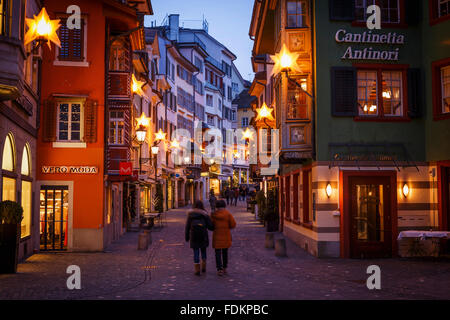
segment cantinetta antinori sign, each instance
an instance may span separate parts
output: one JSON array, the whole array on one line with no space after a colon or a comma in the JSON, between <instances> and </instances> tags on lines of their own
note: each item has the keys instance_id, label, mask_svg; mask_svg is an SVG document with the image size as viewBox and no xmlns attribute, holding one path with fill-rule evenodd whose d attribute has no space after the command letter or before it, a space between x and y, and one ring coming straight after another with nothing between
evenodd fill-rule
<instances>
[{"instance_id":1,"label":"cantinetta antinori sign","mask_svg":"<svg viewBox=\"0 0 450 320\"><path fill-rule=\"evenodd\" d=\"M394 32L392 32L381 34L375 34L370 31L361 33L350 33L343 29L339 29L334 36L337 43L349 43L375 45L405 45L405 36ZM399 47L392 50L374 50L373 47L366 47L362 49L353 48L353 47L349 45L341 59L360 60L371 60L394 61L399 61Z\"/></svg>"},{"instance_id":2,"label":"cantinetta antinori sign","mask_svg":"<svg viewBox=\"0 0 450 320\"><path fill-rule=\"evenodd\" d=\"M97 174L98 172L98 167L94 166L43 166L42 169L42 173L47 174Z\"/></svg>"}]
</instances>

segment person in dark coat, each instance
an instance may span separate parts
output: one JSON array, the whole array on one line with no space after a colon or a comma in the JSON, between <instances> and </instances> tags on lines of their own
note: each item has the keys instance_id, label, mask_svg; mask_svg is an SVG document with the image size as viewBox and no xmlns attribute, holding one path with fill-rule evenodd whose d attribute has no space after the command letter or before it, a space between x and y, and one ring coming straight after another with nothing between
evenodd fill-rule
<instances>
[{"instance_id":1,"label":"person in dark coat","mask_svg":"<svg viewBox=\"0 0 450 320\"><path fill-rule=\"evenodd\" d=\"M215 197L214 190L211 190L210 195L209 201L211 209L211 212L214 212L215 210L217 198Z\"/></svg>"},{"instance_id":2,"label":"person in dark coat","mask_svg":"<svg viewBox=\"0 0 450 320\"><path fill-rule=\"evenodd\" d=\"M217 274L220 276L227 274L228 256L228 249L231 247L232 243L231 229L234 229L236 226L236 222L234 218L230 212L226 210L226 206L225 201L219 200L217 203L217 211L211 215L214 227L213 238L213 248L215 249L216 261Z\"/></svg>"},{"instance_id":3,"label":"person in dark coat","mask_svg":"<svg viewBox=\"0 0 450 320\"><path fill-rule=\"evenodd\" d=\"M234 205L237 206L237 202L239 197L239 189L237 188L235 188L233 192L234 192L234 201L235 199Z\"/></svg>"},{"instance_id":4,"label":"person in dark coat","mask_svg":"<svg viewBox=\"0 0 450 320\"><path fill-rule=\"evenodd\" d=\"M227 205L229 204L230 200L230 194L231 192L230 188L227 187L225 192L226 202L227 200Z\"/></svg>"},{"instance_id":5,"label":"person in dark coat","mask_svg":"<svg viewBox=\"0 0 450 320\"><path fill-rule=\"evenodd\" d=\"M209 245L209 241L208 230L214 231L214 227L211 218L205 210L202 201L197 201L194 205L193 209L188 211L188 213L185 230L185 238L186 242L190 242L190 246L193 250L194 256L194 261L195 275L200 275L200 269L204 274L206 271L206 263L207 257L206 250ZM202 260L200 265L200 252Z\"/></svg>"}]
</instances>

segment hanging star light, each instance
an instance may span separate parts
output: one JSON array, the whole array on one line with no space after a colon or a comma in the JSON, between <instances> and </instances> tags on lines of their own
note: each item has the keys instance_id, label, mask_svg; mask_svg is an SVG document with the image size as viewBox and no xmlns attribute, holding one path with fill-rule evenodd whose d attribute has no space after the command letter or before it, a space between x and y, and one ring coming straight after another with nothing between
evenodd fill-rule
<instances>
[{"instance_id":1,"label":"hanging star light","mask_svg":"<svg viewBox=\"0 0 450 320\"><path fill-rule=\"evenodd\" d=\"M143 90L142 89L145 83L144 81L138 81L135 76L136 75L132 74L132 88L131 88L133 93L137 94L142 97L144 94Z\"/></svg>"},{"instance_id":2,"label":"hanging star light","mask_svg":"<svg viewBox=\"0 0 450 320\"><path fill-rule=\"evenodd\" d=\"M251 140L253 139L253 135L252 131L248 128L243 132L243 135L242 140Z\"/></svg>"},{"instance_id":3,"label":"hanging star light","mask_svg":"<svg viewBox=\"0 0 450 320\"><path fill-rule=\"evenodd\" d=\"M147 128L150 124L150 118L146 117L146 116L145 112L142 112L141 117L136 119L137 121L137 127L143 127Z\"/></svg>"},{"instance_id":4,"label":"hanging star light","mask_svg":"<svg viewBox=\"0 0 450 320\"><path fill-rule=\"evenodd\" d=\"M273 108L269 108L266 104L267 103L262 103L264 104L260 107L262 108L257 108L256 110L258 114L256 118L256 121L263 120L268 119L266 120L273 121L275 120L273 116L272 115Z\"/></svg>"},{"instance_id":5,"label":"hanging star light","mask_svg":"<svg viewBox=\"0 0 450 320\"><path fill-rule=\"evenodd\" d=\"M180 146L179 142L175 138L171 141L170 146L170 148L174 149L178 149Z\"/></svg>"},{"instance_id":6,"label":"hanging star light","mask_svg":"<svg viewBox=\"0 0 450 320\"><path fill-rule=\"evenodd\" d=\"M163 132L161 128L155 135L155 141L161 141L165 140L166 133Z\"/></svg>"},{"instance_id":7,"label":"hanging star light","mask_svg":"<svg viewBox=\"0 0 450 320\"><path fill-rule=\"evenodd\" d=\"M281 50L278 54L274 55L271 55L271 59L275 62L272 72L272 74L276 74L280 72L287 71L292 71L296 72L301 73L301 71L300 67L297 62L299 55L298 53L293 53L289 52L285 44L284 43Z\"/></svg>"},{"instance_id":8,"label":"hanging star light","mask_svg":"<svg viewBox=\"0 0 450 320\"><path fill-rule=\"evenodd\" d=\"M27 45L35 40L38 42L37 48L44 42L46 42L50 50L51 48L51 42L52 42L59 47L62 47L58 36L56 32L60 26L60 19L50 20L45 8L43 8L36 18L36 16L32 17L34 19L26 18L26 23L28 27L28 30L25 35L24 40L24 45Z\"/></svg>"}]
</instances>

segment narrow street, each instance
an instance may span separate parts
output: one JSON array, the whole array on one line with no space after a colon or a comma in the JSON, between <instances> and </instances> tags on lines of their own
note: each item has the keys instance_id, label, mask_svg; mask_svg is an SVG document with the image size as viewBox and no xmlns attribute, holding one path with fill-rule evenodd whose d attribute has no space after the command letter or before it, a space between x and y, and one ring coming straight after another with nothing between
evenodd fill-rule
<instances>
[{"instance_id":1,"label":"narrow street","mask_svg":"<svg viewBox=\"0 0 450 320\"><path fill-rule=\"evenodd\" d=\"M450 263L446 261L387 259L381 260L318 259L309 255L287 239L288 258L276 258L273 250L264 248L265 229L245 209L242 201L237 207L230 207L238 225L233 232L233 245L230 251L229 275L222 277L216 275L212 248L208 248L208 259L207 274L200 277L193 275L192 251L184 240L184 228L186 208L167 212L167 223L161 230L155 229L152 233L153 242L147 251L137 251L138 233L128 233L114 243L103 253L58 253L36 254L20 265L17 274L0 275L0 299L177 299L181 300L264 299L449 299L449 285ZM368 290L366 286L366 267L374 264L380 266L382 275L381 290ZM70 265L78 265L81 269L81 290L68 290L66 286L66 268Z\"/></svg>"}]
</instances>

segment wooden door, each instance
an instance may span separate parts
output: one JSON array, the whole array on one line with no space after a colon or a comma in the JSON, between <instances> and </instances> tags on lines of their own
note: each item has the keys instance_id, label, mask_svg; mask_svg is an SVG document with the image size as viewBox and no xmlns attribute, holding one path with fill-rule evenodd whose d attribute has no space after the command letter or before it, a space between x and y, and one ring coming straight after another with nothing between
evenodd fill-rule
<instances>
[{"instance_id":1,"label":"wooden door","mask_svg":"<svg viewBox=\"0 0 450 320\"><path fill-rule=\"evenodd\" d=\"M350 253L352 258L367 258L392 257L392 229L391 186L389 177L360 176L358 177L350 177L349 184L349 192L351 200L350 225Z\"/></svg>"}]
</instances>

